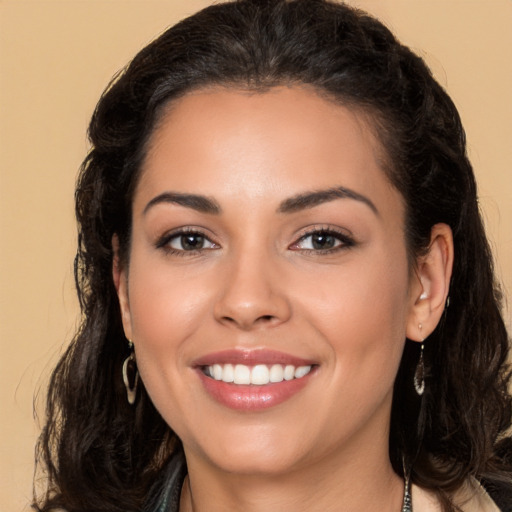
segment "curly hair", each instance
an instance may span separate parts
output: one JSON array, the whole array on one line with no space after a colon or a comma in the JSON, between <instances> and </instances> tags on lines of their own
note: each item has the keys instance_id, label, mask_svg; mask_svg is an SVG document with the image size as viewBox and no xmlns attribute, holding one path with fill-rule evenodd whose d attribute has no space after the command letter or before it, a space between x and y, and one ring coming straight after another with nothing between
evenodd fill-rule
<instances>
[{"instance_id":1,"label":"curly hair","mask_svg":"<svg viewBox=\"0 0 512 512\"><path fill-rule=\"evenodd\" d=\"M120 309L112 277L113 254L112 237L118 235L121 259L128 262L132 198L148 142L166 105L191 91L209 86L234 87L260 92L279 85L305 84L339 103L367 113L386 155L385 172L406 203L406 242L411 261L428 250L432 225L446 222L453 230L455 257L450 290L450 304L425 347L427 389L421 399L413 392L412 379L419 353L419 344L407 341L395 385L391 418L390 457L396 473L403 475L402 460L412 465L411 481L438 494L446 511L455 509L448 496L470 476L487 481L501 481L512 488L510 442L506 435L512 416L507 359L509 340L501 314L499 289L495 281L491 255L478 208L475 179L466 152L465 134L454 104L420 58L400 43L383 24L362 11L327 0L240 0L211 6L175 25L141 51L105 91L93 115L88 132L92 147L81 168L76 191L76 212L79 233L75 269L76 285L82 312L81 326L52 375L47 402L47 420L38 445L38 462L47 471L47 491L33 501L36 511L138 511L169 457L180 442L156 410L143 388L134 407L128 406L121 377L121 365L129 353L120 318Z\"/></svg>"}]
</instances>

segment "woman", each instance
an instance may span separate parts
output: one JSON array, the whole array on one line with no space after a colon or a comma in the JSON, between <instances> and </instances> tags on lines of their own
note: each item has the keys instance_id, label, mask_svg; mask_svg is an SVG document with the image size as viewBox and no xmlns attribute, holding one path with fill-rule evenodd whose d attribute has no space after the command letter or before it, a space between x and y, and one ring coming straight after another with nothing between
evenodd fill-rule
<instances>
[{"instance_id":1,"label":"woman","mask_svg":"<svg viewBox=\"0 0 512 512\"><path fill-rule=\"evenodd\" d=\"M101 98L90 125L92 149L82 167L76 195L80 238L75 270L84 323L52 376L48 402L48 422L40 440L40 452L49 476L48 490L35 509L81 511L367 510L394 511L510 510L512 482L510 443L505 433L511 422L507 338L492 270L492 260L478 211L474 178L465 150L464 132L454 105L419 58L397 42L386 28L364 13L328 1L242 1L212 6L175 26L141 51Z\"/></svg>"}]
</instances>

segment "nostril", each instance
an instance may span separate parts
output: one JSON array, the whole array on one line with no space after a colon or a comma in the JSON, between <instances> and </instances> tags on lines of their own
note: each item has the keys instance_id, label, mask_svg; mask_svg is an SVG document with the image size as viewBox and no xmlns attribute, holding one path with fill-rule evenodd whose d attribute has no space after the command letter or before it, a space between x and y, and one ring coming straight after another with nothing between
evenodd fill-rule
<instances>
[{"instance_id":1,"label":"nostril","mask_svg":"<svg viewBox=\"0 0 512 512\"><path fill-rule=\"evenodd\" d=\"M263 315L251 318L228 316L227 315L222 317L222 321L228 324L235 324L239 326L243 329L247 329L256 326L268 325L272 325L277 319L277 317L273 315Z\"/></svg>"}]
</instances>

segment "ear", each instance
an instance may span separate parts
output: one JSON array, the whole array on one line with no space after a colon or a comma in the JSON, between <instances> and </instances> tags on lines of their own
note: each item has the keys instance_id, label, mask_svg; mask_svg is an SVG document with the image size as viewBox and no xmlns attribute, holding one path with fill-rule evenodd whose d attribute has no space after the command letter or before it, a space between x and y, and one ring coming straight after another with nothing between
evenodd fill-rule
<instances>
[{"instance_id":1,"label":"ear","mask_svg":"<svg viewBox=\"0 0 512 512\"><path fill-rule=\"evenodd\" d=\"M132 340L131 315L130 311L128 295L128 277L126 268L121 263L119 251L119 241L118 237L115 233L112 238L113 260L112 270L113 280L117 292L124 331L127 339Z\"/></svg>"},{"instance_id":2,"label":"ear","mask_svg":"<svg viewBox=\"0 0 512 512\"><path fill-rule=\"evenodd\" d=\"M427 254L417 259L414 280L411 286L411 307L408 319L406 334L409 339L420 342L427 338L434 330L441 319L449 292L449 288L452 271L454 252L452 231L448 225L440 223L432 226L430 243Z\"/></svg>"}]
</instances>

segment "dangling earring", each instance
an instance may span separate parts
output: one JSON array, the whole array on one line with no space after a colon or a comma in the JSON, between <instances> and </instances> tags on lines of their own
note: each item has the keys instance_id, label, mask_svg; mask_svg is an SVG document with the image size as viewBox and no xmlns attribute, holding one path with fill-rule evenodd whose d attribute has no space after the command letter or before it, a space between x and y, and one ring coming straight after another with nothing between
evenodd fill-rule
<instances>
[{"instance_id":1,"label":"dangling earring","mask_svg":"<svg viewBox=\"0 0 512 512\"><path fill-rule=\"evenodd\" d=\"M404 477L404 493L402 507L401 512L412 512L412 500L410 488L410 481L411 467L407 468L405 463L405 459L406 458L402 457L402 462Z\"/></svg>"},{"instance_id":2,"label":"dangling earring","mask_svg":"<svg viewBox=\"0 0 512 512\"><path fill-rule=\"evenodd\" d=\"M421 396L423 395L425 388L425 379L424 356L423 357L424 350L424 342L423 344L424 339L422 338L421 350L419 360L417 364L414 376L414 387L418 395ZM422 324L419 324L420 332L422 328Z\"/></svg>"},{"instance_id":3,"label":"dangling earring","mask_svg":"<svg viewBox=\"0 0 512 512\"><path fill-rule=\"evenodd\" d=\"M135 402L139 378L136 362L134 350L134 346L133 342L129 339L129 344L130 354L125 360L123 364L122 370L123 380L126 390L128 403L132 406Z\"/></svg>"}]
</instances>

